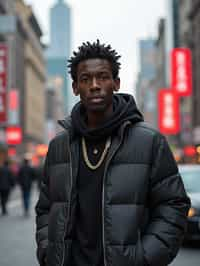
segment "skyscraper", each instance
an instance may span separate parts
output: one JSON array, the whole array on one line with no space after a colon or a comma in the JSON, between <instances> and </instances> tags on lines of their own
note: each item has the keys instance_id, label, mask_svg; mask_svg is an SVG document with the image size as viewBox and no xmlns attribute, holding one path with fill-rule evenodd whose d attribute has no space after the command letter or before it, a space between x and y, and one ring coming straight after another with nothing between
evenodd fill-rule
<instances>
[{"instance_id":1,"label":"skyscraper","mask_svg":"<svg viewBox=\"0 0 200 266\"><path fill-rule=\"evenodd\" d=\"M155 116L156 110L156 91L153 85L153 81L155 77L156 73L156 62L155 58L156 54L156 44L154 39L150 38L144 40L140 40L139 44L140 58L140 72L138 76L138 79L136 87L136 96L138 105L143 113L146 121L150 123L155 127L157 126L156 115Z\"/></svg>"},{"instance_id":2,"label":"skyscraper","mask_svg":"<svg viewBox=\"0 0 200 266\"><path fill-rule=\"evenodd\" d=\"M70 7L63 1L65 0L58 0L58 2L51 8L50 13L50 38L51 40L49 49L48 54L49 57L56 57L58 58L69 57L70 50L71 36L71 18L70 20L71 12Z\"/></svg>"},{"instance_id":3,"label":"skyscraper","mask_svg":"<svg viewBox=\"0 0 200 266\"><path fill-rule=\"evenodd\" d=\"M74 102L75 102L74 97L72 94L72 90L69 85L69 76L67 72L67 61L70 55L71 37L71 12L70 7L66 4L64 0L57 0L57 1L50 11L50 43L46 53L48 78L52 80L53 79L59 79L62 85L63 101L64 104L63 109L66 116L70 111Z\"/></svg>"}]
</instances>

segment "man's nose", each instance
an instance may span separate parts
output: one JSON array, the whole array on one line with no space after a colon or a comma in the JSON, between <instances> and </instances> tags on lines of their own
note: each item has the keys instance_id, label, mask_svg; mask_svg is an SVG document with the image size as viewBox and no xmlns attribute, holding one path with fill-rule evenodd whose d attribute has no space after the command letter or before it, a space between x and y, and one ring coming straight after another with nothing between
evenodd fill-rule
<instances>
[{"instance_id":1,"label":"man's nose","mask_svg":"<svg viewBox=\"0 0 200 266\"><path fill-rule=\"evenodd\" d=\"M99 89L100 88L96 77L93 77L92 80L91 88L94 89Z\"/></svg>"}]
</instances>

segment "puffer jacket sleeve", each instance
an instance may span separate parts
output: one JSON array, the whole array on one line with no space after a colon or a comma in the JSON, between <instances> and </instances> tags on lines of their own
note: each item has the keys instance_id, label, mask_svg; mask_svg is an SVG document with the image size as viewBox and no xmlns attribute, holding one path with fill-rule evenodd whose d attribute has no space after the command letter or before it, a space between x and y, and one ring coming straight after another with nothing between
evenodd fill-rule
<instances>
[{"instance_id":1,"label":"puffer jacket sleeve","mask_svg":"<svg viewBox=\"0 0 200 266\"><path fill-rule=\"evenodd\" d=\"M142 244L144 257L148 266L166 266L173 260L177 253L182 242L187 223L187 215L190 205L190 201L186 194L182 180L172 153L164 136L160 134L155 135L153 147L153 163L150 182L150 190L149 194L150 200L150 222L142 238Z\"/></svg>"},{"instance_id":2,"label":"puffer jacket sleeve","mask_svg":"<svg viewBox=\"0 0 200 266\"><path fill-rule=\"evenodd\" d=\"M44 166L43 177L41 182L41 186L39 198L35 208L36 214L36 232L37 252L37 257L39 262L41 266L44 265L44 259L46 255L46 252L48 244L48 216L50 208L49 189L48 185L49 181L49 159L51 151L51 143L50 143Z\"/></svg>"}]
</instances>

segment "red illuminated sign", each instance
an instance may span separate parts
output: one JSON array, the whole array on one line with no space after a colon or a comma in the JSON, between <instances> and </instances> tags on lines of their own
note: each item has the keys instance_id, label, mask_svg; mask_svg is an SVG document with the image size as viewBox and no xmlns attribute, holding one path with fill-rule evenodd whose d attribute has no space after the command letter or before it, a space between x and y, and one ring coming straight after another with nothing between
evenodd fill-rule
<instances>
[{"instance_id":1,"label":"red illuminated sign","mask_svg":"<svg viewBox=\"0 0 200 266\"><path fill-rule=\"evenodd\" d=\"M15 148L9 148L8 151L8 155L11 157L16 155L17 153Z\"/></svg>"},{"instance_id":2,"label":"red illuminated sign","mask_svg":"<svg viewBox=\"0 0 200 266\"><path fill-rule=\"evenodd\" d=\"M0 44L0 122L4 123L7 122L7 112L6 114L7 109L6 98L7 80L7 70L8 50L6 45L4 44Z\"/></svg>"},{"instance_id":3,"label":"red illuminated sign","mask_svg":"<svg viewBox=\"0 0 200 266\"><path fill-rule=\"evenodd\" d=\"M196 155L196 147L194 146L185 146L183 150L184 150L184 154L187 156L191 156L191 157Z\"/></svg>"},{"instance_id":4,"label":"red illuminated sign","mask_svg":"<svg viewBox=\"0 0 200 266\"><path fill-rule=\"evenodd\" d=\"M15 89L11 89L8 94L8 121L9 125L18 125L20 123L19 118L19 90Z\"/></svg>"},{"instance_id":5,"label":"red illuminated sign","mask_svg":"<svg viewBox=\"0 0 200 266\"><path fill-rule=\"evenodd\" d=\"M19 107L19 98L18 91L15 89L13 89L9 91L9 109L13 111L16 111Z\"/></svg>"},{"instance_id":6,"label":"red illuminated sign","mask_svg":"<svg viewBox=\"0 0 200 266\"><path fill-rule=\"evenodd\" d=\"M20 127L8 127L6 130L6 141L8 145L14 145L21 144L22 140L22 131Z\"/></svg>"},{"instance_id":7,"label":"red illuminated sign","mask_svg":"<svg viewBox=\"0 0 200 266\"><path fill-rule=\"evenodd\" d=\"M159 92L158 97L158 101L159 115L158 119L160 132L167 135L173 134L177 134L180 130L180 123L179 104L178 97L176 93L174 93L174 91L170 89L161 89Z\"/></svg>"},{"instance_id":8,"label":"red illuminated sign","mask_svg":"<svg viewBox=\"0 0 200 266\"><path fill-rule=\"evenodd\" d=\"M192 91L192 68L191 57L191 53L190 49L186 48L173 48L171 54L171 88L172 88L176 91L179 96L187 96L191 95Z\"/></svg>"}]
</instances>

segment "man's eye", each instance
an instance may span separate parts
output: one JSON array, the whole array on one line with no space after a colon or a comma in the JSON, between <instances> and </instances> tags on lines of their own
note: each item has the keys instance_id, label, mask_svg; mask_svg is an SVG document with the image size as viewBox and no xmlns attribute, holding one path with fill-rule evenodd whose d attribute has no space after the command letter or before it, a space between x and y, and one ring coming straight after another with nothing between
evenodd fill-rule
<instances>
[{"instance_id":1,"label":"man's eye","mask_svg":"<svg viewBox=\"0 0 200 266\"><path fill-rule=\"evenodd\" d=\"M87 82L89 80L87 79L89 78L85 77L80 80L83 82Z\"/></svg>"},{"instance_id":2,"label":"man's eye","mask_svg":"<svg viewBox=\"0 0 200 266\"><path fill-rule=\"evenodd\" d=\"M102 75L104 76L100 76L100 78L101 80L105 80L109 78L107 75Z\"/></svg>"}]
</instances>

